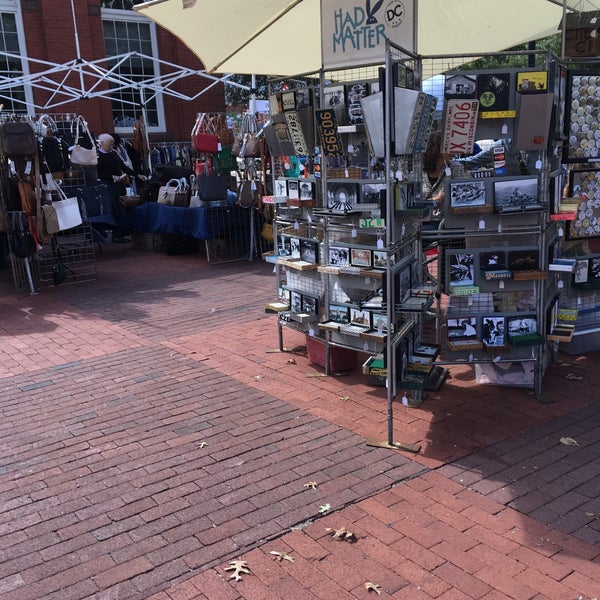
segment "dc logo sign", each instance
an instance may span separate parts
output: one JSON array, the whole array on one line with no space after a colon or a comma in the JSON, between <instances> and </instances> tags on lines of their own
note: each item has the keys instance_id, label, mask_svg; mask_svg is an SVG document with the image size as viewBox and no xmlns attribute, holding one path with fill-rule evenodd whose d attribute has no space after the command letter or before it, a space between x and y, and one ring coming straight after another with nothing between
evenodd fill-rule
<instances>
[{"instance_id":1,"label":"dc logo sign","mask_svg":"<svg viewBox=\"0 0 600 600\"><path fill-rule=\"evenodd\" d=\"M403 22L405 18L406 14L405 8L403 4L400 0L393 0L388 3L385 9L385 20L387 25L391 28L395 28L400 26Z\"/></svg>"}]
</instances>

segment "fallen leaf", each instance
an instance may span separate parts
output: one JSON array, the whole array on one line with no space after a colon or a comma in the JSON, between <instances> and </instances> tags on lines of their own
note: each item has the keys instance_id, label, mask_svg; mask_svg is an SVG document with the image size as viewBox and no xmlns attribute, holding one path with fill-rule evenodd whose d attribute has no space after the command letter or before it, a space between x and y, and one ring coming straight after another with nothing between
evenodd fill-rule
<instances>
[{"instance_id":1,"label":"fallen leaf","mask_svg":"<svg viewBox=\"0 0 600 600\"><path fill-rule=\"evenodd\" d=\"M348 396L340 396L339 400L340 399L342 401L346 401L350 400L350 397Z\"/></svg>"},{"instance_id":2,"label":"fallen leaf","mask_svg":"<svg viewBox=\"0 0 600 600\"><path fill-rule=\"evenodd\" d=\"M257 380L261 380L260 379L264 378L264 375L257 375L253 377Z\"/></svg>"},{"instance_id":3,"label":"fallen leaf","mask_svg":"<svg viewBox=\"0 0 600 600\"><path fill-rule=\"evenodd\" d=\"M280 562L283 560L286 560L290 562L294 562L294 560L291 556L284 552L272 551L270 551L270 554L274 556L274 559Z\"/></svg>"},{"instance_id":4,"label":"fallen leaf","mask_svg":"<svg viewBox=\"0 0 600 600\"><path fill-rule=\"evenodd\" d=\"M305 484L304 485L305 488L309 488L315 490L317 489L318 483L315 481L311 481Z\"/></svg>"},{"instance_id":5,"label":"fallen leaf","mask_svg":"<svg viewBox=\"0 0 600 600\"><path fill-rule=\"evenodd\" d=\"M371 582L365 582L365 584L364 585L367 591L374 591L379 595L381 595L381 589L379 585Z\"/></svg>"},{"instance_id":6,"label":"fallen leaf","mask_svg":"<svg viewBox=\"0 0 600 600\"><path fill-rule=\"evenodd\" d=\"M208 445L207 442L203 441L204 442L199 442L198 445L199 448L203 448L207 446Z\"/></svg>"},{"instance_id":7,"label":"fallen leaf","mask_svg":"<svg viewBox=\"0 0 600 600\"><path fill-rule=\"evenodd\" d=\"M584 378L580 375L577 375L572 373L568 373L565 378L569 380L581 380Z\"/></svg>"},{"instance_id":8,"label":"fallen leaf","mask_svg":"<svg viewBox=\"0 0 600 600\"><path fill-rule=\"evenodd\" d=\"M319 512L322 514L326 513L331 509L331 505L328 503L326 503L326 504L319 507Z\"/></svg>"},{"instance_id":9,"label":"fallen leaf","mask_svg":"<svg viewBox=\"0 0 600 600\"><path fill-rule=\"evenodd\" d=\"M286 360L286 364L297 364L297 361L293 358L289 358L291 359Z\"/></svg>"},{"instance_id":10,"label":"fallen leaf","mask_svg":"<svg viewBox=\"0 0 600 600\"><path fill-rule=\"evenodd\" d=\"M229 578L231 579L235 579L235 581L241 581L241 574L250 574L250 570L248 569L246 561L240 560L234 560L230 562L230 566L223 569L226 571L234 571Z\"/></svg>"},{"instance_id":11,"label":"fallen leaf","mask_svg":"<svg viewBox=\"0 0 600 600\"><path fill-rule=\"evenodd\" d=\"M354 533L349 531L344 527L340 528L341 529L336 529L326 528L327 531L333 531L332 537L339 540L352 542L356 540Z\"/></svg>"},{"instance_id":12,"label":"fallen leaf","mask_svg":"<svg viewBox=\"0 0 600 600\"><path fill-rule=\"evenodd\" d=\"M560 437L560 442L565 445L574 446L579 446L578 442L572 438L568 437Z\"/></svg>"}]
</instances>

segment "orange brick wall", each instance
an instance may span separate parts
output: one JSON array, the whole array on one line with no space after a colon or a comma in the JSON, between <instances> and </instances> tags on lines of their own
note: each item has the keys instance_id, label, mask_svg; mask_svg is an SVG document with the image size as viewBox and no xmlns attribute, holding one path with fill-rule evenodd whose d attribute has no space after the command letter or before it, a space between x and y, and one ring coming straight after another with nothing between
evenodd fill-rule
<instances>
[{"instance_id":1,"label":"orange brick wall","mask_svg":"<svg viewBox=\"0 0 600 600\"><path fill-rule=\"evenodd\" d=\"M22 0L22 12L26 41L26 52L29 57L62 64L75 60L77 55L70 0ZM164 133L151 135L155 140L184 141L189 139L197 112L225 111L223 85L217 85L194 101L179 100L165 95L163 99L165 111L166 129ZM99 0L91 1L76 0L75 6L80 52L84 60L96 60L104 56L104 46L100 7ZM47 112L66 112L82 114L96 133L113 131L113 121L110 100L95 98L74 101ZM200 61L189 49L170 33L158 26L157 35L159 56L162 60L199 70L203 68ZM212 82L195 77L180 82L173 88L187 95L194 95ZM35 104L41 104L50 97L52 92L34 89ZM70 83L79 88L79 74L72 73ZM31 71L35 72L47 69L46 65L31 65Z\"/></svg>"}]
</instances>

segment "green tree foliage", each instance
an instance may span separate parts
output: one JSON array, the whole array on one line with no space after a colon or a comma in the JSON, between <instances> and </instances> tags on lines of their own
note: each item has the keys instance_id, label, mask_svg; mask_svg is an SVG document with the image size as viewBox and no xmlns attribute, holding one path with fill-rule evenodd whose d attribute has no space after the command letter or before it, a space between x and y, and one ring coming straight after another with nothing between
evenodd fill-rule
<instances>
[{"instance_id":1,"label":"green tree foliage","mask_svg":"<svg viewBox=\"0 0 600 600\"><path fill-rule=\"evenodd\" d=\"M247 90L236 86L225 85L225 100L227 106L248 105L251 93L250 89ZM262 76L256 75L256 99L268 99L268 80L266 76ZM252 79L251 75L232 75L228 80L251 88L252 83Z\"/></svg>"}]
</instances>

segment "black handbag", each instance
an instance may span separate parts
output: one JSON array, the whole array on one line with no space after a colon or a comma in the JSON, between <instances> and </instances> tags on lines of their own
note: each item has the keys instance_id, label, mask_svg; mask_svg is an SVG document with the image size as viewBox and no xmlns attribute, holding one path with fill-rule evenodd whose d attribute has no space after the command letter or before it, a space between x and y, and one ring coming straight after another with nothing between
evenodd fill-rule
<instances>
[{"instance_id":1,"label":"black handbag","mask_svg":"<svg viewBox=\"0 0 600 600\"><path fill-rule=\"evenodd\" d=\"M209 201L226 200L227 198L229 180L225 175L214 173L201 173L198 178L198 195L202 200Z\"/></svg>"},{"instance_id":2,"label":"black handbag","mask_svg":"<svg viewBox=\"0 0 600 600\"><path fill-rule=\"evenodd\" d=\"M22 121L8 121L0 124L0 155L13 158L20 157L22 158L35 156L38 151L38 144L33 127L28 122Z\"/></svg>"},{"instance_id":3,"label":"black handbag","mask_svg":"<svg viewBox=\"0 0 600 600\"><path fill-rule=\"evenodd\" d=\"M92 185L77 189L77 195L79 199L81 214L84 219L94 217L105 214L110 213L112 209L112 195L109 187L105 184L100 184Z\"/></svg>"}]
</instances>

